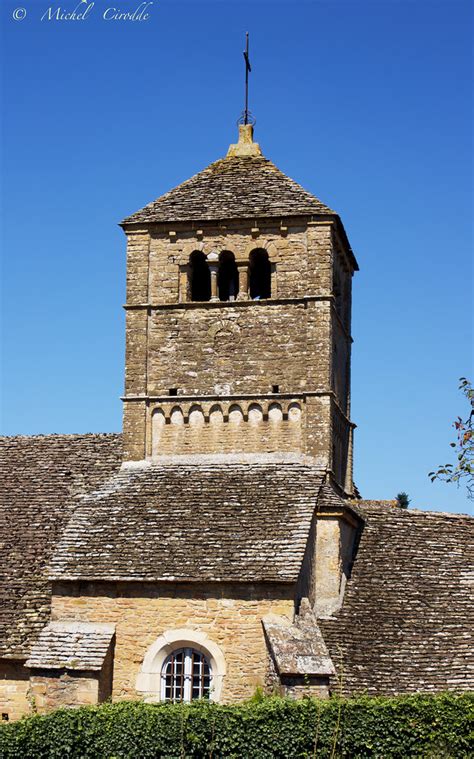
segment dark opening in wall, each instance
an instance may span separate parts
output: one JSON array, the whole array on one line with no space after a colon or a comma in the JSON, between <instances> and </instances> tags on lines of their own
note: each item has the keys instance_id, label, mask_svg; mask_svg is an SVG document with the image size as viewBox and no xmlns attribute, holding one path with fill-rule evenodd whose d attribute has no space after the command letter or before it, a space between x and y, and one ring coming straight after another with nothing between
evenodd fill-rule
<instances>
[{"instance_id":1,"label":"dark opening in wall","mask_svg":"<svg viewBox=\"0 0 474 759\"><path fill-rule=\"evenodd\" d=\"M255 249L250 253L249 262L249 273L250 295L251 299L265 299L271 297L271 265L269 260L267 251L263 249Z\"/></svg>"},{"instance_id":2,"label":"dark opening in wall","mask_svg":"<svg viewBox=\"0 0 474 759\"><path fill-rule=\"evenodd\" d=\"M335 304L337 312L342 320L343 316L343 289L340 275L336 270L333 275L333 293L335 300Z\"/></svg>"},{"instance_id":3,"label":"dark opening in wall","mask_svg":"<svg viewBox=\"0 0 474 759\"><path fill-rule=\"evenodd\" d=\"M272 392L275 393L279 393L279 385L272 385Z\"/></svg>"},{"instance_id":4,"label":"dark opening in wall","mask_svg":"<svg viewBox=\"0 0 474 759\"><path fill-rule=\"evenodd\" d=\"M190 292L192 301L209 301L211 297L211 276L207 260L205 254L200 251L195 251L190 255L189 264Z\"/></svg>"},{"instance_id":5,"label":"dark opening in wall","mask_svg":"<svg viewBox=\"0 0 474 759\"><path fill-rule=\"evenodd\" d=\"M2 713L2 721L9 721L9 714L7 713Z\"/></svg>"},{"instance_id":6,"label":"dark opening in wall","mask_svg":"<svg viewBox=\"0 0 474 759\"><path fill-rule=\"evenodd\" d=\"M233 252L228 251L222 251L219 257L218 286L219 300L224 301L235 300L239 290L239 279L238 270Z\"/></svg>"},{"instance_id":7,"label":"dark opening in wall","mask_svg":"<svg viewBox=\"0 0 474 759\"><path fill-rule=\"evenodd\" d=\"M168 392L169 396L177 396L178 392L177 388L170 388Z\"/></svg>"}]
</instances>

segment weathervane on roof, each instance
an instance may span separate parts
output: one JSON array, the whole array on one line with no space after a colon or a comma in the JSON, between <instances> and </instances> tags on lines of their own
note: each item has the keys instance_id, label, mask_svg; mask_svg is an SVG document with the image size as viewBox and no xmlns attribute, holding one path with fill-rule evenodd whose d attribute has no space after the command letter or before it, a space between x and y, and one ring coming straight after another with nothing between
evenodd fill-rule
<instances>
[{"instance_id":1,"label":"weathervane on roof","mask_svg":"<svg viewBox=\"0 0 474 759\"><path fill-rule=\"evenodd\" d=\"M248 108L248 99L249 77L249 72L251 72L251 66L249 58L249 34L250 33L246 32L246 48L243 54L245 61L245 107L243 112L240 118L238 123L246 125L249 124L255 125L256 120L251 113Z\"/></svg>"}]
</instances>

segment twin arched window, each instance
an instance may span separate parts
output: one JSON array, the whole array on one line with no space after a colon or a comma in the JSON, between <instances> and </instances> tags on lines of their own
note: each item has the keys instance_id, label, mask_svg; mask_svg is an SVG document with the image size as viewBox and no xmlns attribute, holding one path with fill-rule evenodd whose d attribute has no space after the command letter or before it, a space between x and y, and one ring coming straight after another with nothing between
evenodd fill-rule
<instances>
[{"instance_id":1,"label":"twin arched window","mask_svg":"<svg viewBox=\"0 0 474 759\"><path fill-rule=\"evenodd\" d=\"M212 671L207 657L202 653L192 648L182 648L172 652L164 661L161 674L161 701L188 702L195 699L209 698L212 684Z\"/></svg>"},{"instance_id":2,"label":"twin arched window","mask_svg":"<svg viewBox=\"0 0 474 759\"><path fill-rule=\"evenodd\" d=\"M206 255L201 251L195 251L190 255L189 264L189 293L192 301L207 301L211 300L230 301L234 300L239 296L243 299L266 299L271 297L271 266L267 251L261 247L252 251L245 266L236 263L234 253L226 250L221 252L216 263L210 266ZM239 277L239 268L241 273Z\"/></svg>"}]
</instances>

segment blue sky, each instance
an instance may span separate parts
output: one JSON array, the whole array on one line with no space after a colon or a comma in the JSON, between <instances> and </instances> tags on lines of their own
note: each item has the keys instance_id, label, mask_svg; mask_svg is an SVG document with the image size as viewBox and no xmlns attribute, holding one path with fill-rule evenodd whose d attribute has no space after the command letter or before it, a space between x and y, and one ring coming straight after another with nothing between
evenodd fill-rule
<instances>
[{"instance_id":1,"label":"blue sky","mask_svg":"<svg viewBox=\"0 0 474 759\"><path fill-rule=\"evenodd\" d=\"M104 21L105 8L133 11L140 5L133 0L97 1L84 22L41 21L50 0L9 0L1 6L4 125L2 135L3 172L2 431L6 434L120 430L124 355L125 239L116 222L222 156L236 136L235 123L243 107L243 50L245 30L251 31L251 108L257 118L256 136L266 154L284 171L340 213L361 268L354 281L353 420L357 422L355 476L364 497L389 498L407 490L414 507L468 512L464 491L445 484L430 484L426 472L451 458L452 419L467 409L457 388L459 376L472 376L472 186L471 3L451 1L304 2L154 1L147 21ZM27 10L23 21L12 20L17 7ZM60 8L71 11L77 3L65 1Z\"/></svg>"}]
</instances>

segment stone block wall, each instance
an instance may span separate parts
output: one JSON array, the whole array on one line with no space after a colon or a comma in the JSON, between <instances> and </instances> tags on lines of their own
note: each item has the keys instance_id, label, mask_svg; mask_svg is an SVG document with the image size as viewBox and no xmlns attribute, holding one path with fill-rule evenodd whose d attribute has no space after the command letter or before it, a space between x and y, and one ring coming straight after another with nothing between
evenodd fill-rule
<instances>
[{"instance_id":1,"label":"stone block wall","mask_svg":"<svg viewBox=\"0 0 474 759\"><path fill-rule=\"evenodd\" d=\"M29 671L23 666L23 662L3 659L0 662L0 718L11 720L19 719L21 717L30 712L30 703L28 699L29 681Z\"/></svg>"},{"instance_id":2,"label":"stone block wall","mask_svg":"<svg viewBox=\"0 0 474 759\"><path fill-rule=\"evenodd\" d=\"M281 393L299 392L307 386L306 367L308 363L319 364L320 355L308 355L311 346L307 346L307 333L308 311L303 303L251 302L235 304L227 303L217 308L212 304L167 310L153 310L148 321L148 338L142 363L147 366L147 395L167 395L170 388L177 388L180 395L231 395L243 393L271 393L273 385L278 385ZM329 329L329 325L321 321L314 327L321 331Z\"/></svg>"},{"instance_id":3,"label":"stone block wall","mask_svg":"<svg viewBox=\"0 0 474 759\"><path fill-rule=\"evenodd\" d=\"M36 670L31 673L29 695L31 702L38 713L45 713L57 708L72 707L80 705L90 705L97 704L99 700L99 680L96 673L78 673L61 670Z\"/></svg>"},{"instance_id":4,"label":"stone block wall","mask_svg":"<svg viewBox=\"0 0 474 759\"><path fill-rule=\"evenodd\" d=\"M262 586L208 585L153 584L81 583L57 583L53 590L52 614L54 619L74 619L93 622L108 622L116 625L116 636L112 699L137 698L136 681L147 650L159 636L170 630L184 628L205 632L224 654L227 671L223 682L222 701L231 702L250 697L258 686L264 687L267 675L268 659L261 618L270 613L285 615L292 619L294 610L293 586Z\"/></svg>"}]
</instances>

